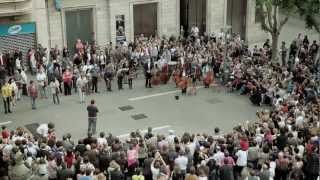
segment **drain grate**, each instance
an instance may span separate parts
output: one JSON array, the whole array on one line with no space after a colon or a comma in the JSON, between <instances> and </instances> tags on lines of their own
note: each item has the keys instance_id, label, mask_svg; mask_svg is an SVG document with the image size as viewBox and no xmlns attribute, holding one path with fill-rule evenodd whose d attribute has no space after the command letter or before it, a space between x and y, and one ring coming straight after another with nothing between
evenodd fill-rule
<instances>
[{"instance_id":1,"label":"drain grate","mask_svg":"<svg viewBox=\"0 0 320 180\"><path fill-rule=\"evenodd\" d=\"M217 98L213 98L206 101L211 104L217 104L222 102L223 101Z\"/></svg>"},{"instance_id":2,"label":"drain grate","mask_svg":"<svg viewBox=\"0 0 320 180\"><path fill-rule=\"evenodd\" d=\"M148 117L144 114L138 114L130 116L135 120L139 120L147 118Z\"/></svg>"},{"instance_id":3,"label":"drain grate","mask_svg":"<svg viewBox=\"0 0 320 180\"><path fill-rule=\"evenodd\" d=\"M128 111L134 109L132 106L128 105L126 106L122 106L118 108L122 111Z\"/></svg>"}]
</instances>

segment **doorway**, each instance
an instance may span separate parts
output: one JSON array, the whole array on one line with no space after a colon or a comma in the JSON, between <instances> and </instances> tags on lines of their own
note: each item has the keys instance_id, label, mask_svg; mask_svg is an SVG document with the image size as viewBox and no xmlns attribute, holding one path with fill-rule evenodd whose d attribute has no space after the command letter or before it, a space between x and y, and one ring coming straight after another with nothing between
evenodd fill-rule
<instances>
[{"instance_id":1,"label":"doorway","mask_svg":"<svg viewBox=\"0 0 320 180\"><path fill-rule=\"evenodd\" d=\"M146 37L154 36L157 35L157 10L158 4L156 3L147 3L145 4L139 4L133 5L134 26L134 37L139 36L142 34Z\"/></svg>"},{"instance_id":2,"label":"doorway","mask_svg":"<svg viewBox=\"0 0 320 180\"><path fill-rule=\"evenodd\" d=\"M227 3L227 25L230 25L232 28L232 33L238 34L242 37L240 38L244 40L246 39L246 27L247 9L247 0L228 0Z\"/></svg>"},{"instance_id":3,"label":"doorway","mask_svg":"<svg viewBox=\"0 0 320 180\"><path fill-rule=\"evenodd\" d=\"M79 9L75 10L65 11L66 28L67 46L69 51L73 54L75 50L74 47L75 43L77 39L81 39L82 42L86 42L90 43L94 40L93 19L93 10L91 9Z\"/></svg>"},{"instance_id":4,"label":"doorway","mask_svg":"<svg viewBox=\"0 0 320 180\"><path fill-rule=\"evenodd\" d=\"M206 12L207 6L207 0L180 0L180 21L181 25L186 33L185 36L189 33L190 33L191 29L193 26L197 26L199 29L199 34L203 34L206 30L206 16L207 10Z\"/></svg>"}]
</instances>

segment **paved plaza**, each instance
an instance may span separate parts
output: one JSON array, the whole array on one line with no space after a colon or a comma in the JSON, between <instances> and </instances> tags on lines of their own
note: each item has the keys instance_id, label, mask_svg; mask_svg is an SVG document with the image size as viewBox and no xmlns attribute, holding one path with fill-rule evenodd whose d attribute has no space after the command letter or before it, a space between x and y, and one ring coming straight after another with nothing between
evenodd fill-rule
<instances>
[{"instance_id":1,"label":"paved plaza","mask_svg":"<svg viewBox=\"0 0 320 180\"><path fill-rule=\"evenodd\" d=\"M68 132L72 134L76 139L85 136L87 131L87 115L86 106L91 99L95 99L100 112L98 116L97 132L102 131L123 137L130 132L139 129L143 130L152 127L159 133L168 133L168 130L173 130L177 133L180 134L186 131L203 133L204 132L213 132L214 127L219 127L224 132L232 130L233 127L248 120L256 120L255 113L259 108L252 105L249 101L248 97L236 95L238 94L225 92L221 87L213 87L206 89L199 87L197 96L180 96L179 101L173 97L178 94L180 95L180 91L175 88L173 84L163 85L149 89L144 89L144 81L142 77L134 81L134 90L129 90L126 84L123 91L117 91L115 84L113 84L114 91L110 93L105 91L103 82L100 82L100 93L91 95L86 98L87 104L80 104L78 95L74 93L70 97L61 96L61 105L54 105L51 98L47 99L38 99L37 110L31 110L30 101L28 97L24 97L23 101L18 102L13 114L6 115L2 112L0 115L0 124L6 124L10 128L14 128L34 123L40 123L54 122L59 136ZM1 111L4 109L1 103Z\"/></svg>"}]
</instances>

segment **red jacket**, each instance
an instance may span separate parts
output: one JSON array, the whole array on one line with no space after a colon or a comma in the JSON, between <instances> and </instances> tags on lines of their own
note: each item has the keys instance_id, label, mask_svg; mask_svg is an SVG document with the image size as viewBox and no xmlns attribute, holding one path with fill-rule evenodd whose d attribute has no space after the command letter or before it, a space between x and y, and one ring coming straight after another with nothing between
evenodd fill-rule
<instances>
[{"instance_id":1,"label":"red jacket","mask_svg":"<svg viewBox=\"0 0 320 180\"><path fill-rule=\"evenodd\" d=\"M63 73L63 82L66 83L71 83L72 81L72 73L67 71Z\"/></svg>"},{"instance_id":2,"label":"red jacket","mask_svg":"<svg viewBox=\"0 0 320 180\"><path fill-rule=\"evenodd\" d=\"M37 98L38 96L38 92L37 87L33 84L34 85L29 85L28 88L28 92L30 97L32 97Z\"/></svg>"}]
</instances>

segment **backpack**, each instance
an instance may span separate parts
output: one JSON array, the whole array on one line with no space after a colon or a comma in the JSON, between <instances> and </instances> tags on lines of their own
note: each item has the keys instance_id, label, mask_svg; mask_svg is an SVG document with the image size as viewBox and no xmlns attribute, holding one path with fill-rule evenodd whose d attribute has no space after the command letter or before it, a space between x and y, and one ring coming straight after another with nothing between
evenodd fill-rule
<instances>
[{"instance_id":1,"label":"backpack","mask_svg":"<svg viewBox=\"0 0 320 180\"><path fill-rule=\"evenodd\" d=\"M215 169L211 171L209 175L209 178L207 179L212 180L220 180L220 175L219 170Z\"/></svg>"}]
</instances>

